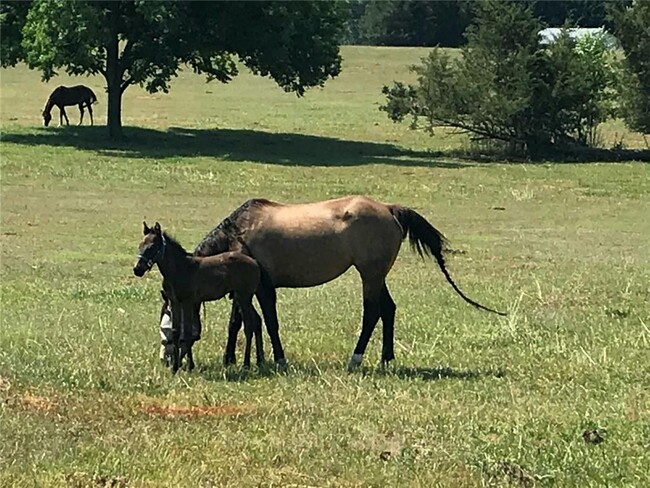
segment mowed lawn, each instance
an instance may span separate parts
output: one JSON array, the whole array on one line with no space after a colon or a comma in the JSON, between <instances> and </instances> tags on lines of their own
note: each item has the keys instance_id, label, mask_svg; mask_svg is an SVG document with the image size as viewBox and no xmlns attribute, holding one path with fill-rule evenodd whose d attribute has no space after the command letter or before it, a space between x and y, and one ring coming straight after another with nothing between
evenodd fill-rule
<instances>
[{"instance_id":1,"label":"mowed lawn","mask_svg":"<svg viewBox=\"0 0 650 488\"><path fill-rule=\"evenodd\" d=\"M462 136L439 130L434 138L391 123L379 110L382 84L413 79L407 68L427 52L416 49L345 48L342 76L298 99L266 80L244 73L229 85L206 84L202 78L182 72L167 96L129 87L123 100L127 142L109 142L105 127L106 98L101 79L60 77L47 84L24 67L0 71L1 163L0 486L265 486L650 486L650 169L647 163L482 163L451 157L468 144ZM448 236L453 250L448 260L452 277L471 298L510 313L506 319L476 310L456 296L433 261L422 261L405 244L387 282L397 304L395 363L385 371L380 368L381 324L375 329L362 370L348 375L345 367L358 336L361 314L360 280L354 270L320 288L278 291L281 334L290 366L286 373L221 365L230 301L208 304L203 340L195 347L196 371L173 376L157 361L160 274L155 269L141 280L131 273L144 220L158 221L189 249L242 202L255 196L297 203L361 194L415 208ZM96 127L41 128L40 109L56 84L86 83L97 92ZM642 148L644 139L615 122L604 129L605 138ZM78 121L78 110L67 109L72 124Z\"/></svg>"}]
</instances>

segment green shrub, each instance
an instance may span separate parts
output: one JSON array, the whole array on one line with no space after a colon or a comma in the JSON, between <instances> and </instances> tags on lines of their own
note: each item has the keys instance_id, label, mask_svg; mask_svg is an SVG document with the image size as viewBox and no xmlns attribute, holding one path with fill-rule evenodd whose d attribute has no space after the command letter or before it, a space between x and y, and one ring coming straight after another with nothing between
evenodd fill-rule
<instances>
[{"instance_id":1,"label":"green shrub","mask_svg":"<svg viewBox=\"0 0 650 488\"><path fill-rule=\"evenodd\" d=\"M424 128L430 131L439 126L450 126L469 132L473 140L497 141L509 149L531 153L544 152L554 147L572 145L596 145L599 125L613 114L616 94L617 69L604 37L599 35L587 36L575 42L566 30L552 45L544 46L539 43L538 33L543 24L533 16L531 7L511 2L477 3L476 21L467 31L468 42L459 59L453 59L444 51L435 48L421 65L413 67L418 76L416 86L406 86L400 82L382 89L388 101L381 109L397 123L410 115L413 128L421 127L420 118L425 120Z\"/></svg>"}]
</instances>

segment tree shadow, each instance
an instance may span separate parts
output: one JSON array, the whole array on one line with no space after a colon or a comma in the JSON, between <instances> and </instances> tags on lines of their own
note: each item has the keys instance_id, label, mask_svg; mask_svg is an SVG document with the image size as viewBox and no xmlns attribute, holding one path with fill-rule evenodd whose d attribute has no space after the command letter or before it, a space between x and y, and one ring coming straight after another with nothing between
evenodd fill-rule
<instances>
[{"instance_id":1,"label":"tree shadow","mask_svg":"<svg viewBox=\"0 0 650 488\"><path fill-rule=\"evenodd\" d=\"M562 164L613 163L636 161L650 163L650 150L644 149L632 149L600 148L576 146L572 148L551 148L546 152L541 152L535 156L510 153L497 150L493 151L485 150L481 151L473 150L453 150L445 154L448 157L462 161L466 160L471 161L478 165L494 163L503 164Z\"/></svg>"},{"instance_id":2,"label":"tree shadow","mask_svg":"<svg viewBox=\"0 0 650 488\"><path fill-rule=\"evenodd\" d=\"M104 156L116 158L169 159L184 157L212 157L229 161L243 161L292 166L352 166L370 164L387 164L401 166L413 166L455 168L469 167L471 163L440 161L441 153L403 149L393 144L347 140L329 137L287 133L278 133L241 129L201 129L173 127L165 130L137 127L125 127L126 139L119 141L111 140L106 133L106 128L99 126L78 126L58 128L39 128L30 133L5 132L2 137L3 142L35 146L51 146L68 147L92 151Z\"/></svg>"}]
</instances>

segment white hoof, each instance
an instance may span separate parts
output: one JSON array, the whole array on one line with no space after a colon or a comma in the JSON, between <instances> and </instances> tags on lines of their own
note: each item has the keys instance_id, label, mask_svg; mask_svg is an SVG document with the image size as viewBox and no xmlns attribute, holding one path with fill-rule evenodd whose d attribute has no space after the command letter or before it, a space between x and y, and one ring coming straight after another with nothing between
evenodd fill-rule
<instances>
[{"instance_id":1,"label":"white hoof","mask_svg":"<svg viewBox=\"0 0 650 488\"><path fill-rule=\"evenodd\" d=\"M363 359L363 355L361 354L353 354L348 364L348 371L353 371L359 367L362 363Z\"/></svg>"}]
</instances>

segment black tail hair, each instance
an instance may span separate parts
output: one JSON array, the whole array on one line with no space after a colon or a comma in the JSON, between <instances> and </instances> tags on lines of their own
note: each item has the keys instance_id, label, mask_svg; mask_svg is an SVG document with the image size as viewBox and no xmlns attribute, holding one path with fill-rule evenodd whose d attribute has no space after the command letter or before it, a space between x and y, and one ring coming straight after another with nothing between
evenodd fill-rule
<instances>
[{"instance_id":1,"label":"black tail hair","mask_svg":"<svg viewBox=\"0 0 650 488\"><path fill-rule=\"evenodd\" d=\"M426 256L433 256L436 260L443 274L454 290L467 302L477 308L504 316L508 314L500 312L482 305L466 296L458 287L452 279L445 265L444 254L447 242L443 234L439 231L422 216L415 211L409 208L394 205L389 207L392 214L402 228L402 236L404 240L408 236L411 247L423 258Z\"/></svg>"}]
</instances>

